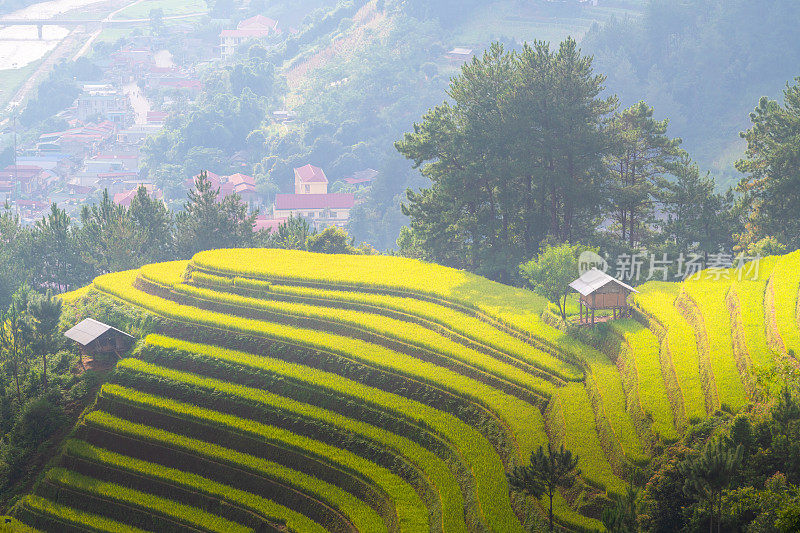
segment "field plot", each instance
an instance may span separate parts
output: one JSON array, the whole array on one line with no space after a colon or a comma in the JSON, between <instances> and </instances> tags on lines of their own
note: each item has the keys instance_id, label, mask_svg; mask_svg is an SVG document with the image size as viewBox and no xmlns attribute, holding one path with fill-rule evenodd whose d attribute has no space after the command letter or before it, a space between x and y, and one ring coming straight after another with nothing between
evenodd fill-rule
<instances>
[{"instance_id":1,"label":"field plot","mask_svg":"<svg viewBox=\"0 0 800 533\"><path fill-rule=\"evenodd\" d=\"M668 390L671 402L681 406L680 413L690 422L699 421L706 417L706 401L700 374L700 364L694 332L689 324L674 305L681 286L662 282L650 282L639 288L641 293L635 296L634 301L646 316L658 323L663 330L666 341L663 345L668 350L669 356L661 359L667 363L667 368L662 368L663 373L673 372L677 380L677 389Z\"/></svg>"},{"instance_id":2,"label":"field plot","mask_svg":"<svg viewBox=\"0 0 800 533\"><path fill-rule=\"evenodd\" d=\"M740 325L741 331L733 331L733 335L742 335L745 348L751 364L760 367L771 366L774 362L774 353L768 344L766 334L765 304L767 284L778 260L775 256L761 259L758 264L758 270L751 272L745 267L742 276L737 276L733 279L731 297L734 312L738 310L741 320Z\"/></svg>"},{"instance_id":3,"label":"field plot","mask_svg":"<svg viewBox=\"0 0 800 533\"><path fill-rule=\"evenodd\" d=\"M618 356L592 348L540 318L547 305L540 296L459 271L396 257L327 256L282 250L229 250L198 253L191 261L176 261L98 277L91 287L67 295L66 304L78 316L95 314L144 337L117 368L45 477L12 511L15 518L36 529L142 530L400 532L525 531L520 518L546 504L510 494L505 474L541 446L563 444L579 456L579 487L555 496L555 520L570 532L603 530L598 513L607 497L626 493L625 474L648 462L652 442L676 440L687 424L705 418L709 383L703 384L702 360L713 373L721 398L734 411L747 401L740 375L751 362L772 360L765 335L767 283L794 296L776 296L775 312L782 337L793 341L798 284L791 269L793 259L754 280L707 286L648 283L636 297L639 319L614 322L612 339L622 344ZM696 309L697 322L690 324L675 303L682 289ZM701 323L705 337L694 334Z\"/></svg>"},{"instance_id":4,"label":"field plot","mask_svg":"<svg viewBox=\"0 0 800 533\"><path fill-rule=\"evenodd\" d=\"M625 320L612 323L613 328L623 337L633 358L632 362L634 366L636 390L631 392L637 395L640 407L647 418L651 420L651 430L668 442L677 440L678 436L665 382L663 378L660 362L660 343L657 337L648 329L633 320Z\"/></svg>"},{"instance_id":5,"label":"field plot","mask_svg":"<svg viewBox=\"0 0 800 533\"><path fill-rule=\"evenodd\" d=\"M787 354L796 357L800 356L800 335L797 318L798 306L798 291L800 287L800 268L797 267L800 260L800 250L791 254L780 257L773 270L771 279L774 298L773 309L768 310L774 314L777 330Z\"/></svg>"},{"instance_id":6,"label":"field plot","mask_svg":"<svg viewBox=\"0 0 800 533\"><path fill-rule=\"evenodd\" d=\"M734 414L739 411L748 403L741 377L746 373L746 361L741 361L741 375L737 363L737 358L734 349L730 315L727 308L726 300L731 283L729 271L726 278L708 279L704 276L699 280L685 281L683 286L691 302L697 309L696 320L691 322L697 337L704 340L700 344L710 361L716 388L715 396L719 399L720 406L724 406Z\"/></svg>"}]
</instances>

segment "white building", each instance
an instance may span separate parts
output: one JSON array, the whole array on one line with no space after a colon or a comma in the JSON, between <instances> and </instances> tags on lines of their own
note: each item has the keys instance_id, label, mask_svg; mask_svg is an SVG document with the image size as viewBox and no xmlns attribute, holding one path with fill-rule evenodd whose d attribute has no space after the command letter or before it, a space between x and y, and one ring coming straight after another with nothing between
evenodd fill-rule
<instances>
[{"instance_id":1,"label":"white building","mask_svg":"<svg viewBox=\"0 0 800 533\"><path fill-rule=\"evenodd\" d=\"M224 29L220 34L220 50L223 58L228 58L232 56L239 45L248 40L253 39L266 38L274 34L281 33L278 29L278 22L262 15L257 15L248 19L239 22L236 29Z\"/></svg>"}]
</instances>

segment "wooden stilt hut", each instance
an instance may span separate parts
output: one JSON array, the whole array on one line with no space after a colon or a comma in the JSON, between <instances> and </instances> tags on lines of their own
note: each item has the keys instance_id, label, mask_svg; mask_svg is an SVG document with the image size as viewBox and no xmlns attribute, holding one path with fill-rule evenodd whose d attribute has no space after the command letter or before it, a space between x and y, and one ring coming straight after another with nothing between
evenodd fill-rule
<instances>
[{"instance_id":1,"label":"wooden stilt hut","mask_svg":"<svg viewBox=\"0 0 800 533\"><path fill-rule=\"evenodd\" d=\"M595 325L595 310L612 310L612 319L629 315L630 309L627 299L630 293L639 293L634 288L596 268L592 268L569 285L580 294L580 323Z\"/></svg>"}]
</instances>

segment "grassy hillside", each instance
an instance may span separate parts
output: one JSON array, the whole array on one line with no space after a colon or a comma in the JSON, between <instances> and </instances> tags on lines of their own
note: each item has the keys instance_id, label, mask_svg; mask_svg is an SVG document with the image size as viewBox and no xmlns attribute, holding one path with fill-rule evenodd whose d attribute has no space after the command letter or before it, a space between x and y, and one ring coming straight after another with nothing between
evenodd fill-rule
<instances>
[{"instance_id":1,"label":"grassy hillside","mask_svg":"<svg viewBox=\"0 0 800 533\"><path fill-rule=\"evenodd\" d=\"M792 355L797 336L797 254L768 260L755 279L701 280L682 284L648 283L635 298L637 316L598 330L598 350L551 326L542 316L547 304L538 296L459 271L396 257L331 256L279 250L225 250L199 253L192 260L159 264L97 278L91 287L64 299L73 322L90 315L132 332L142 339L117 369L32 492L12 509L14 518L38 530L201 531L523 531L545 502L529 502L509 492L505 473L549 441L578 453L581 476L576 486L556 496L556 519L565 530L602 530L599 514L612 497L623 493L635 466L644 468L657 446L677 440L691 423L719 410L744 409L751 391L750 369Z\"/></svg>"}]
</instances>

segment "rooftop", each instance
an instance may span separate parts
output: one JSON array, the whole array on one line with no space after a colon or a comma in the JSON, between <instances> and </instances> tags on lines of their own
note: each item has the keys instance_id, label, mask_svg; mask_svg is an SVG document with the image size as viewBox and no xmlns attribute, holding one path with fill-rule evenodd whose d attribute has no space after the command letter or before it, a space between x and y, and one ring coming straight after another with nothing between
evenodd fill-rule
<instances>
[{"instance_id":1,"label":"rooftop","mask_svg":"<svg viewBox=\"0 0 800 533\"><path fill-rule=\"evenodd\" d=\"M64 333L66 337L84 346L92 342L110 330L114 331L129 338L134 338L128 334L101 322L88 317Z\"/></svg>"},{"instance_id":2,"label":"rooftop","mask_svg":"<svg viewBox=\"0 0 800 533\"><path fill-rule=\"evenodd\" d=\"M305 166L294 169L295 175L304 183L320 182L321 183L328 183L328 181L323 170L319 167L309 164L305 165Z\"/></svg>"},{"instance_id":3,"label":"rooftop","mask_svg":"<svg viewBox=\"0 0 800 533\"><path fill-rule=\"evenodd\" d=\"M584 296L591 294L609 283L614 283L632 292L636 293L640 292L634 288L596 268L592 268L570 284L569 286Z\"/></svg>"}]
</instances>

